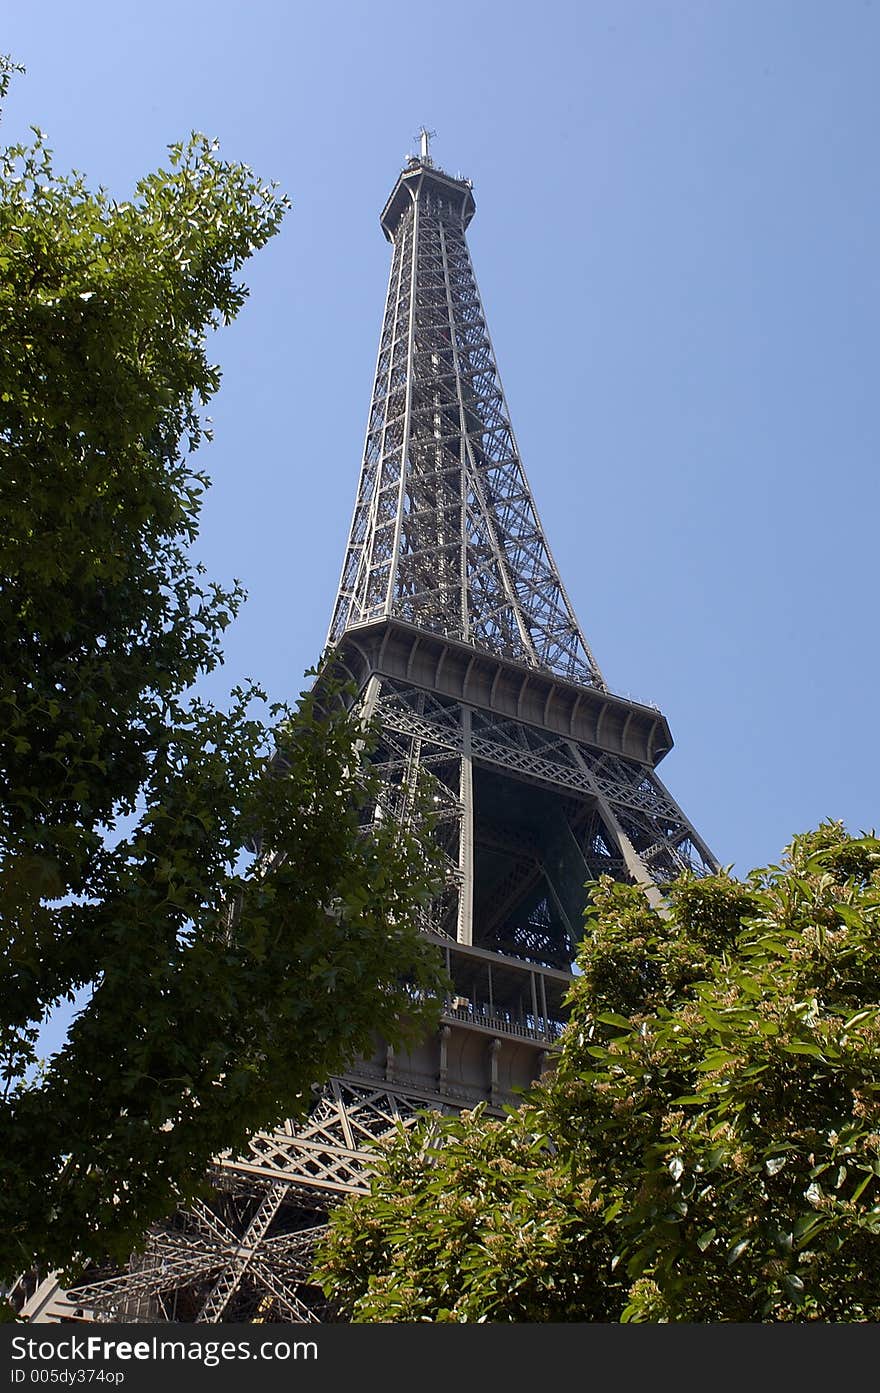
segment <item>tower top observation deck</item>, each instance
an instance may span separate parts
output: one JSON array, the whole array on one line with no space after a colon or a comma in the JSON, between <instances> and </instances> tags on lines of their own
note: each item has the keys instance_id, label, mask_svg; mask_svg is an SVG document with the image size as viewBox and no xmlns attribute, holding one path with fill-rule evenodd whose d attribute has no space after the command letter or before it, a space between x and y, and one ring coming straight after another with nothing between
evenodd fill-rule
<instances>
[{"instance_id":1,"label":"tower top observation deck","mask_svg":"<svg viewBox=\"0 0 880 1393\"><path fill-rule=\"evenodd\" d=\"M428 143L430 133L423 129L420 133L421 141L420 153L409 157L381 213L380 222L388 242L393 242L395 233L405 212L419 199L430 192L449 204L450 212L460 217L464 228L468 226L475 212L475 203L470 180L452 176L436 167L429 153Z\"/></svg>"}]
</instances>

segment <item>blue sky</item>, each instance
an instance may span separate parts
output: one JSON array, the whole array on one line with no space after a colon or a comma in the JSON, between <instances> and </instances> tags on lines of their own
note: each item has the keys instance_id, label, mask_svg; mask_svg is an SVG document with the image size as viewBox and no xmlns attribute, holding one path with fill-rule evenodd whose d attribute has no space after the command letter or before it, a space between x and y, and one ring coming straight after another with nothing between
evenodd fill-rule
<instances>
[{"instance_id":1,"label":"blue sky","mask_svg":"<svg viewBox=\"0 0 880 1393\"><path fill-rule=\"evenodd\" d=\"M120 198L165 157L165 146L197 127L290 195L294 205L279 235L245 271L252 295L238 322L214 342L225 380L212 409L217 438L200 459L213 479L198 549L212 576L243 579L251 599L228 636L224 686L253 675L277 698L294 697L324 643L356 487L389 260L377 217L420 124L434 129L437 163L473 178L478 211L468 236L519 444L550 544L590 643L612 688L663 707L677 744L658 771L716 853L739 872L776 859L790 835L833 815L855 831L880 824L875 726L880 654L877 634L879 199L875 162L880 112L880 4L867 0L549 0L531 6L495 1L295 3L52 1L7 13L2 44L29 72L14 83L1 133L10 142L34 122L48 132L59 168L75 166Z\"/></svg>"}]
</instances>

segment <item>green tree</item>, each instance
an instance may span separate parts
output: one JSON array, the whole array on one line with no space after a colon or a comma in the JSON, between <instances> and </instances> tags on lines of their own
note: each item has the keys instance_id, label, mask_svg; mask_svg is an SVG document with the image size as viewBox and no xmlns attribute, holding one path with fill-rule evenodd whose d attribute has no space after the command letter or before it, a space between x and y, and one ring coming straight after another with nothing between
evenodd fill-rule
<instances>
[{"instance_id":1,"label":"green tree","mask_svg":"<svg viewBox=\"0 0 880 1393\"><path fill-rule=\"evenodd\" d=\"M346 712L346 694L329 678L294 709L267 709L256 687L236 691L225 710L199 699L192 685L221 662L221 634L240 606L242 590L209 583L190 557L206 478L188 460L206 432L201 413L221 378L206 354L207 332L234 319L247 294L236 272L277 231L288 202L199 134L171 149L170 166L140 180L130 201L117 202L76 174L57 174L40 131L0 157L0 902L0 1280L31 1266L71 1268L89 1259L124 1258L148 1225L200 1187L210 1156L242 1146L248 1133L306 1107L311 1086L369 1044L374 1028L398 1039L435 1016L436 965L415 923L434 874L429 851L416 834L366 816L377 789L362 751L371 738ZM36 1027L63 1000L84 1000L61 1051L35 1070ZM0 83L5 96L13 65L6 61ZM263 852L241 852L259 836Z\"/></svg>"},{"instance_id":2,"label":"green tree","mask_svg":"<svg viewBox=\"0 0 880 1393\"><path fill-rule=\"evenodd\" d=\"M664 915L654 912L639 889L603 880L594 890L557 1065L519 1110L498 1121L477 1112L455 1120L428 1119L379 1157L370 1192L335 1212L318 1276L345 1316L357 1321L876 1321L880 1316L880 840L848 837L841 824L829 822L792 842L781 865L754 872L741 882L725 874L670 885Z\"/></svg>"}]
</instances>

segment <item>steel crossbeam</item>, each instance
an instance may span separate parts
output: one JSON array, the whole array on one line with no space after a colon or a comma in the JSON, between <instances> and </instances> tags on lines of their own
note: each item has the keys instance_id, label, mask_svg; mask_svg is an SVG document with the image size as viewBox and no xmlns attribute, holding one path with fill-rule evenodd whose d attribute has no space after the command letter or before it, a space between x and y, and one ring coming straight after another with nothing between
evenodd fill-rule
<instances>
[{"instance_id":1,"label":"steel crossbeam","mask_svg":"<svg viewBox=\"0 0 880 1393\"><path fill-rule=\"evenodd\" d=\"M268 1188L240 1241L231 1231L227 1230L231 1251L231 1261L209 1294L196 1318L197 1323L215 1323L219 1321L249 1268L253 1265L259 1244L282 1205L286 1191L285 1184L276 1184Z\"/></svg>"},{"instance_id":2,"label":"steel crossbeam","mask_svg":"<svg viewBox=\"0 0 880 1393\"><path fill-rule=\"evenodd\" d=\"M543 731L485 712L476 712L470 742L473 755L503 768L587 795L599 792L623 815L646 814L649 821L642 819L638 843L646 867L654 867L661 857L663 879L687 869L703 875L717 863L652 770ZM414 691L391 683L377 704L384 732L423 741L436 748L460 755L464 747L460 705L450 700L424 699L421 712L413 706ZM687 855L674 850L683 841L691 845Z\"/></svg>"}]
</instances>

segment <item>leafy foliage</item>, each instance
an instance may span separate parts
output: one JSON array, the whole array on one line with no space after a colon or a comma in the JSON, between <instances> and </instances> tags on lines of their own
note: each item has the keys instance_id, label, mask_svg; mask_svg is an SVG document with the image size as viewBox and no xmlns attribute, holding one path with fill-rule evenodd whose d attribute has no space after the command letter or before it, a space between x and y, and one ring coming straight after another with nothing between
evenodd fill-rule
<instances>
[{"instance_id":1,"label":"leafy foliage","mask_svg":"<svg viewBox=\"0 0 880 1393\"><path fill-rule=\"evenodd\" d=\"M200 412L219 385L219 370L206 357L206 333L236 317L247 293L236 272L277 230L287 202L199 135L171 150L170 167L141 179L130 203L87 188L82 175L58 175L38 131L34 142L0 154L0 862L0 1280L31 1266L71 1268L87 1259L125 1258L148 1224L200 1187L211 1156L242 1147L249 1132L305 1107L311 1086L370 1044L375 1029L398 1041L435 1018L436 964L415 922L434 881L430 854L417 834L366 817L377 790L363 751L372 737L346 711L347 696L329 674L292 709L261 710L258 688L237 689L225 711L195 697L192 684L221 661L221 635L242 602L242 590L208 583L190 555L206 480L186 459L206 434ZM41 1070L34 1068L37 1027L60 1001L85 998L64 1046Z\"/></svg>"},{"instance_id":2,"label":"leafy foliage","mask_svg":"<svg viewBox=\"0 0 880 1393\"><path fill-rule=\"evenodd\" d=\"M595 886L557 1065L517 1113L489 1122L478 1112L453 1121L428 1120L379 1158L371 1192L335 1213L318 1275L345 1315L354 1320L631 1321L876 1321L880 1310L880 843L874 836L849 837L841 824L829 822L792 842L782 863L737 881L724 874L669 886L665 918L653 911L639 889L604 880Z\"/></svg>"}]
</instances>

